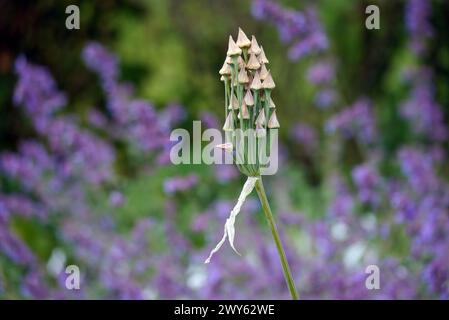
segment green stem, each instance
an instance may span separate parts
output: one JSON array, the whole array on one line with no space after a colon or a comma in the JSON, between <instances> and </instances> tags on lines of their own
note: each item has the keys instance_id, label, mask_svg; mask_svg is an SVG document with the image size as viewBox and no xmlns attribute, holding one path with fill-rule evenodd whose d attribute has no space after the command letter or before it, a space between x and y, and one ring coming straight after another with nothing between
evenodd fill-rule
<instances>
[{"instance_id":1,"label":"green stem","mask_svg":"<svg viewBox=\"0 0 449 320\"><path fill-rule=\"evenodd\" d=\"M255 187L259 197L265 215L270 227L277 249L282 266L285 279L289 288L291 296L293 300L298 300L299 298L292 275L289 266L278 232L270 207L264 188L261 176L256 182Z\"/></svg>"}]
</instances>

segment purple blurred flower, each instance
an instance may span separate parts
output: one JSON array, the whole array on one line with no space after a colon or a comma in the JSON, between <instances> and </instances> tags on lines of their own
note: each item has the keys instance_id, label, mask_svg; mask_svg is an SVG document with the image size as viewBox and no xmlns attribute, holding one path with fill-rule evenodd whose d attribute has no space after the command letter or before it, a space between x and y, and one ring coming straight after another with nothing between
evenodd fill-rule
<instances>
[{"instance_id":1,"label":"purple blurred flower","mask_svg":"<svg viewBox=\"0 0 449 320\"><path fill-rule=\"evenodd\" d=\"M356 187L357 187L359 200L363 203L368 203L372 205L378 205L380 202L380 194L383 184L382 179L373 164L367 163L355 167L352 171L352 177Z\"/></svg>"},{"instance_id":2,"label":"purple blurred flower","mask_svg":"<svg viewBox=\"0 0 449 320\"><path fill-rule=\"evenodd\" d=\"M234 167L236 166L224 164L219 164L221 165L215 165L214 168L215 177L217 178L218 182L222 183L226 183L239 176L239 171Z\"/></svg>"},{"instance_id":3,"label":"purple blurred flower","mask_svg":"<svg viewBox=\"0 0 449 320\"><path fill-rule=\"evenodd\" d=\"M200 118L203 124L208 128L220 128L219 123L217 118L216 115L210 112L205 111L200 114Z\"/></svg>"},{"instance_id":4,"label":"purple blurred flower","mask_svg":"<svg viewBox=\"0 0 449 320\"><path fill-rule=\"evenodd\" d=\"M342 134L344 138L356 138L365 143L370 143L374 141L376 134L376 125L371 103L366 97L358 100L353 104L331 118L326 124L326 130L331 133L338 132Z\"/></svg>"},{"instance_id":5,"label":"purple blurred flower","mask_svg":"<svg viewBox=\"0 0 449 320\"><path fill-rule=\"evenodd\" d=\"M14 93L14 103L17 105L23 105L27 113L33 120L51 115L62 107L66 105L67 100L64 94L58 91L56 84L47 69L42 67L33 65L29 63L24 56L20 56L16 61L15 66L15 70L19 78Z\"/></svg>"},{"instance_id":6,"label":"purple blurred flower","mask_svg":"<svg viewBox=\"0 0 449 320\"><path fill-rule=\"evenodd\" d=\"M198 183L198 178L195 174L191 174L187 176L180 176L166 179L163 186L165 194L176 194L174 193L185 191L192 188L193 187Z\"/></svg>"},{"instance_id":7,"label":"purple blurred flower","mask_svg":"<svg viewBox=\"0 0 449 320\"><path fill-rule=\"evenodd\" d=\"M426 47L426 41L433 36L433 28L430 22L430 16L432 12L432 6L431 1L425 0L407 0L406 5L405 18L406 28L410 36L410 44L415 53L421 54L425 51Z\"/></svg>"},{"instance_id":8,"label":"purple blurred flower","mask_svg":"<svg viewBox=\"0 0 449 320\"><path fill-rule=\"evenodd\" d=\"M96 42L89 42L85 47L82 53L82 57L86 65L92 70L99 74L102 79L104 85L106 90L111 89L111 87L117 78L118 76L118 64L119 62L116 56L112 54L108 51L100 44Z\"/></svg>"},{"instance_id":9,"label":"purple blurred flower","mask_svg":"<svg viewBox=\"0 0 449 320\"><path fill-rule=\"evenodd\" d=\"M335 72L334 67L330 62L324 61L318 61L318 62L309 67L308 71L307 72L307 77L309 81L313 84L318 85L328 84L333 80L335 76Z\"/></svg>"},{"instance_id":10,"label":"purple blurred flower","mask_svg":"<svg viewBox=\"0 0 449 320\"><path fill-rule=\"evenodd\" d=\"M328 49L328 39L319 21L315 10L310 8L302 12L293 10L285 9L280 5L272 1L264 0L253 0L252 5L252 14L257 19L267 21L273 24L277 27L281 41L286 42L293 43L289 51L289 58L294 61L302 58L313 53L318 53Z\"/></svg>"},{"instance_id":11,"label":"purple blurred flower","mask_svg":"<svg viewBox=\"0 0 449 320\"><path fill-rule=\"evenodd\" d=\"M315 151L318 146L319 142L316 130L311 126L307 124L303 123L298 123L293 127L291 131L291 135L294 140L305 148L307 152L311 152Z\"/></svg>"},{"instance_id":12,"label":"purple blurred flower","mask_svg":"<svg viewBox=\"0 0 449 320\"><path fill-rule=\"evenodd\" d=\"M123 206L123 205L125 201L125 199L124 194L118 191L112 191L109 196L109 203L111 207L115 207L114 208Z\"/></svg>"},{"instance_id":13,"label":"purple blurred flower","mask_svg":"<svg viewBox=\"0 0 449 320\"><path fill-rule=\"evenodd\" d=\"M434 94L434 90L432 82L432 74L430 70L423 68L417 72L413 85L411 96L401 107L401 113L403 117L409 120L412 126L412 130L417 133L426 136L435 141L445 141L449 135L448 129L445 123L444 116L441 106L435 101Z\"/></svg>"}]
</instances>

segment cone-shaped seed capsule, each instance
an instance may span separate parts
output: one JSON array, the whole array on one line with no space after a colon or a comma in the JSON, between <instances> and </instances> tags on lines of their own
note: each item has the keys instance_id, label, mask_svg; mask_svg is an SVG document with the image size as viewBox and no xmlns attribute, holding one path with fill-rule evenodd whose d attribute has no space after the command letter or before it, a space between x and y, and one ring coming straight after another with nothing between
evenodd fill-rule
<instances>
[{"instance_id":1,"label":"cone-shaped seed capsule","mask_svg":"<svg viewBox=\"0 0 449 320\"><path fill-rule=\"evenodd\" d=\"M275 84L273 80L270 72L268 72L268 74L265 80L263 81L262 86L264 89L268 89L270 90L275 88Z\"/></svg>"},{"instance_id":2,"label":"cone-shaped seed capsule","mask_svg":"<svg viewBox=\"0 0 449 320\"><path fill-rule=\"evenodd\" d=\"M220 81L224 82L224 81L228 79L227 77L223 76L221 76L220 79Z\"/></svg>"},{"instance_id":3,"label":"cone-shaped seed capsule","mask_svg":"<svg viewBox=\"0 0 449 320\"><path fill-rule=\"evenodd\" d=\"M250 88L254 90L259 90L263 87L262 86L260 79L260 76L258 72L255 73L255 74L252 82Z\"/></svg>"},{"instance_id":4,"label":"cone-shaped seed capsule","mask_svg":"<svg viewBox=\"0 0 449 320\"><path fill-rule=\"evenodd\" d=\"M225 143L223 144L219 144L214 147L224 150L226 152L232 152L233 148L233 147L232 143Z\"/></svg>"},{"instance_id":5,"label":"cone-shaped seed capsule","mask_svg":"<svg viewBox=\"0 0 449 320\"><path fill-rule=\"evenodd\" d=\"M265 80L267 77L269 73L265 65L266 64L262 64L260 72L260 76L261 80Z\"/></svg>"},{"instance_id":6,"label":"cone-shaped seed capsule","mask_svg":"<svg viewBox=\"0 0 449 320\"><path fill-rule=\"evenodd\" d=\"M223 76L224 75L231 75L231 69L229 65L229 64L225 63L227 62L225 61L221 69L220 68L219 74Z\"/></svg>"},{"instance_id":7,"label":"cone-shaped seed capsule","mask_svg":"<svg viewBox=\"0 0 449 320\"><path fill-rule=\"evenodd\" d=\"M253 53L251 53L249 60L246 67L251 70L255 70L259 69L261 65L260 64L255 54Z\"/></svg>"},{"instance_id":8,"label":"cone-shaped seed capsule","mask_svg":"<svg viewBox=\"0 0 449 320\"><path fill-rule=\"evenodd\" d=\"M269 61L266 57L265 53L263 49L263 47L261 47L260 52L260 54L258 58L259 58L259 62L262 64L268 64L269 62Z\"/></svg>"},{"instance_id":9,"label":"cone-shaped seed capsule","mask_svg":"<svg viewBox=\"0 0 449 320\"><path fill-rule=\"evenodd\" d=\"M253 54L259 55L261 52L261 48L260 48L254 35L253 34L251 42L251 46L249 50L250 53L255 53Z\"/></svg>"},{"instance_id":10,"label":"cone-shaped seed capsule","mask_svg":"<svg viewBox=\"0 0 449 320\"><path fill-rule=\"evenodd\" d=\"M241 48L246 48L250 47L251 43L251 42L249 39L246 35L240 27L239 30L236 45Z\"/></svg>"},{"instance_id":11,"label":"cone-shaped seed capsule","mask_svg":"<svg viewBox=\"0 0 449 320\"><path fill-rule=\"evenodd\" d=\"M265 125L266 120L264 111L265 110L261 109L258 116L256 120L256 125L259 124L263 126L264 125Z\"/></svg>"},{"instance_id":12,"label":"cone-shaped seed capsule","mask_svg":"<svg viewBox=\"0 0 449 320\"><path fill-rule=\"evenodd\" d=\"M276 113L274 109L273 112L268 122L268 128L272 129L281 127L276 116Z\"/></svg>"},{"instance_id":13,"label":"cone-shaped seed capsule","mask_svg":"<svg viewBox=\"0 0 449 320\"><path fill-rule=\"evenodd\" d=\"M245 68L241 68L243 69L240 69L240 71L238 75L238 81L240 84L244 84L249 83L249 79L246 71Z\"/></svg>"},{"instance_id":14,"label":"cone-shaped seed capsule","mask_svg":"<svg viewBox=\"0 0 449 320\"><path fill-rule=\"evenodd\" d=\"M237 60L238 64L238 66L241 70L241 68L245 68L246 66L244 61L240 55Z\"/></svg>"},{"instance_id":15,"label":"cone-shaped seed capsule","mask_svg":"<svg viewBox=\"0 0 449 320\"><path fill-rule=\"evenodd\" d=\"M263 127L262 124L260 124L256 122L256 136L259 137L264 137L266 135L266 131Z\"/></svg>"},{"instance_id":16,"label":"cone-shaped seed capsule","mask_svg":"<svg viewBox=\"0 0 449 320\"><path fill-rule=\"evenodd\" d=\"M276 107L276 106L273 101L271 97L270 96L269 106L271 109L275 109Z\"/></svg>"},{"instance_id":17,"label":"cone-shaped seed capsule","mask_svg":"<svg viewBox=\"0 0 449 320\"><path fill-rule=\"evenodd\" d=\"M230 110L234 109L235 110L239 109L239 105L238 100L235 95L235 94L231 97L228 108Z\"/></svg>"},{"instance_id":18,"label":"cone-shaped seed capsule","mask_svg":"<svg viewBox=\"0 0 449 320\"><path fill-rule=\"evenodd\" d=\"M244 101L242 105L242 111L240 115L240 111L238 116L240 120L241 116L242 117L243 114L243 119L249 119L249 113L248 108L245 103Z\"/></svg>"},{"instance_id":19,"label":"cone-shaped seed capsule","mask_svg":"<svg viewBox=\"0 0 449 320\"><path fill-rule=\"evenodd\" d=\"M254 99L252 94L250 90L247 90L246 94L244 98L244 101L247 106L253 106L254 104Z\"/></svg>"},{"instance_id":20,"label":"cone-shaped seed capsule","mask_svg":"<svg viewBox=\"0 0 449 320\"><path fill-rule=\"evenodd\" d=\"M233 131L234 129L234 123L233 112L229 112L224 125L223 128L224 131Z\"/></svg>"},{"instance_id":21,"label":"cone-shaped seed capsule","mask_svg":"<svg viewBox=\"0 0 449 320\"><path fill-rule=\"evenodd\" d=\"M228 48L227 55L229 56L233 56L240 55L242 52L242 50L237 46L232 37L233 36L229 36Z\"/></svg>"}]
</instances>

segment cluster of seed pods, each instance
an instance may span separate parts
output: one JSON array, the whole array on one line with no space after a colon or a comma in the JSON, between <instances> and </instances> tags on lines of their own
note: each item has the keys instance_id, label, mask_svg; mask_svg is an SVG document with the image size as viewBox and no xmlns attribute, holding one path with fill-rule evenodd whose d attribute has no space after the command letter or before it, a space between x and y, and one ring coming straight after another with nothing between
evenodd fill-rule
<instances>
[{"instance_id":1,"label":"cluster of seed pods","mask_svg":"<svg viewBox=\"0 0 449 320\"><path fill-rule=\"evenodd\" d=\"M240 129L244 132L251 129L258 138L267 136L269 141L269 134L270 130L278 129L280 125L276 115L276 107L271 97L271 93L275 86L270 70L267 68L269 61L266 56L263 47L259 45L253 34L251 41L239 27L237 41L234 41L233 37L229 35L229 41L227 55L223 65L219 72L221 79L224 83L225 87L225 111L226 119L223 128L224 131L230 133ZM259 171L257 159L255 165L243 166L238 166L241 171L248 175L257 175ZM248 146L245 146L244 158L247 163ZM269 153L269 146L267 150Z\"/></svg>"}]
</instances>

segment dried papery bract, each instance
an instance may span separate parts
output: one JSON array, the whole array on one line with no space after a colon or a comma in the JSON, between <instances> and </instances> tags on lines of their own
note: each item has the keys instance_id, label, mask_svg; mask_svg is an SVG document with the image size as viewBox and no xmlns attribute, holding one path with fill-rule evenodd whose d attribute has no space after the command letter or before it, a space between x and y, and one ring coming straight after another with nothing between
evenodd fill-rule
<instances>
[{"instance_id":1,"label":"dried papery bract","mask_svg":"<svg viewBox=\"0 0 449 320\"><path fill-rule=\"evenodd\" d=\"M270 133L274 132L277 138L277 131L280 126L276 115L274 102L271 97L271 93L275 86L271 73L266 66L269 60L253 35L251 42L241 28L239 29L236 43L230 35L229 37L227 55L225 62L219 72L224 81L225 89L225 121L223 129L232 140L216 147L232 153L233 159L239 170L248 177L236 204L225 223L223 236L221 240L211 252L205 263L209 263L213 255L217 252L227 239L233 250L238 253L234 245L235 231L234 222L247 196L256 188L266 217L272 232L280 258L285 278L293 299L297 298L296 290L269 204L262 184L261 171L271 150ZM259 157L261 153L263 160Z\"/></svg>"}]
</instances>

